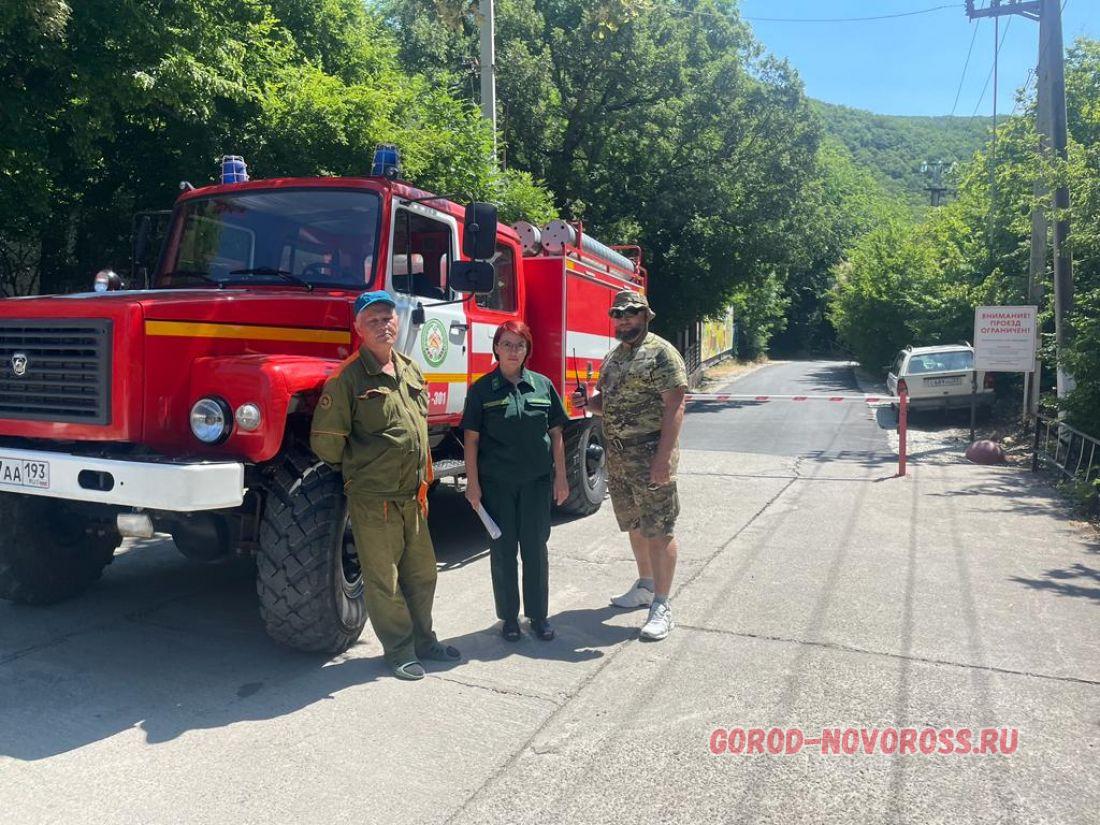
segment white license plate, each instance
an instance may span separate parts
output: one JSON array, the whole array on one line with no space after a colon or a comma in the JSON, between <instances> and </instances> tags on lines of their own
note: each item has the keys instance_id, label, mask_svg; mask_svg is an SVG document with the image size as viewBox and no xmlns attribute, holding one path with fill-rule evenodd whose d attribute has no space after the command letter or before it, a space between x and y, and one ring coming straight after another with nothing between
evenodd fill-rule
<instances>
[{"instance_id":1,"label":"white license plate","mask_svg":"<svg viewBox=\"0 0 1100 825\"><path fill-rule=\"evenodd\" d=\"M962 376L953 376L949 377L928 379L924 381L925 386L930 386L934 387L959 385L962 381Z\"/></svg>"},{"instance_id":2,"label":"white license plate","mask_svg":"<svg viewBox=\"0 0 1100 825\"><path fill-rule=\"evenodd\" d=\"M49 462L8 457L0 455L0 486L28 487L44 489L49 489L50 485L49 474Z\"/></svg>"}]
</instances>

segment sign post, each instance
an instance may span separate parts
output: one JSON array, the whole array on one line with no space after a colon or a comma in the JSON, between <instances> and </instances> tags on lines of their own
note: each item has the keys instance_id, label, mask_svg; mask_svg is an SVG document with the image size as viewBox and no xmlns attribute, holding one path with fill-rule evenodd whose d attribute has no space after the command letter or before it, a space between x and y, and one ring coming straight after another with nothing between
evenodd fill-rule
<instances>
[{"instance_id":1,"label":"sign post","mask_svg":"<svg viewBox=\"0 0 1100 825\"><path fill-rule=\"evenodd\" d=\"M974 439L973 420L976 391L977 372L1020 372L1025 374L1025 401L1029 377L1034 383L1039 379L1035 376L1028 376L1036 370L1038 332L1037 306L980 306L975 309L974 338L974 369L973 380L971 440Z\"/></svg>"}]
</instances>

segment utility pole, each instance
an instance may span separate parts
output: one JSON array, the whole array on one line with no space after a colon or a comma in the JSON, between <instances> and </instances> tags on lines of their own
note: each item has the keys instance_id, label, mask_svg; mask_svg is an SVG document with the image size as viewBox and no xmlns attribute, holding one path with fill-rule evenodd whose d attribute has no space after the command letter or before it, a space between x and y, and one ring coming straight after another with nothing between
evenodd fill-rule
<instances>
[{"instance_id":1,"label":"utility pole","mask_svg":"<svg viewBox=\"0 0 1100 825\"><path fill-rule=\"evenodd\" d=\"M1071 331L1069 320L1073 305L1074 289L1072 274L1072 261L1068 247L1069 223L1068 212L1070 205L1068 186L1063 184L1054 190L1054 204L1056 213L1053 230L1053 256L1056 341L1059 360L1057 376L1057 397L1062 398L1073 389L1074 380L1061 363L1061 357L1070 338ZM1042 0L1042 14L1040 22L1040 59L1045 63L1050 76L1048 89L1053 150L1062 161L1067 160L1067 119L1064 72L1064 59L1061 9L1058 0Z\"/></svg>"},{"instance_id":2,"label":"utility pole","mask_svg":"<svg viewBox=\"0 0 1100 825\"><path fill-rule=\"evenodd\" d=\"M991 0L987 8L975 9L973 0L965 0L969 19L1017 14L1040 23L1037 80L1037 130L1040 135L1040 152L1045 154L1053 150L1063 162L1067 156L1067 122L1064 75L1064 56L1060 0ZM1068 211L1070 203L1068 187L1062 184L1054 192L1055 216L1053 234L1055 340L1059 362L1057 366L1057 397L1062 398L1074 388L1073 378L1060 362L1069 341L1071 329L1068 322L1073 303L1072 262L1068 247L1069 224ZM1047 244L1047 217L1040 208L1032 212L1031 253L1029 269L1029 298L1039 306L1042 296ZM1039 390L1035 387L1030 409L1037 410ZM1040 180L1034 190L1038 197L1047 194Z\"/></svg>"},{"instance_id":3,"label":"utility pole","mask_svg":"<svg viewBox=\"0 0 1100 825\"><path fill-rule=\"evenodd\" d=\"M928 161L921 164L921 172L931 178L931 185L923 187L930 193L930 205L936 208L945 202L947 194L952 190L948 187L943 185L943 175L945 171L949 173L953 172L956 164L942 160L940 161Z\"/></svg>"},{"instance_id":4,"label":"utility pole","mask_svg":"<svg viewBox=\"0 0 1100 825\"><path fill-rule=\"evenodd\" d=\"M493 135L493 153L495 159L497 148L497 129L495 75L495 33L494 0L479 0L480 32L480 75L481 79L480 92L482 116L490 122Z\"/></svg>"}]
</instances>

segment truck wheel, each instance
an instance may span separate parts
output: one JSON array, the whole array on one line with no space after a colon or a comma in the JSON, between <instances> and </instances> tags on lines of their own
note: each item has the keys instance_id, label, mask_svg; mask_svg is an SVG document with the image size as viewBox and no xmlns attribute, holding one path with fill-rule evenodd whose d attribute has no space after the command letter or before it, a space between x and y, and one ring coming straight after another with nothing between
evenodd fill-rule
<instances>
[{"instance_id":1,"label":"truck wheel","mask_svg":"<svg viewBox=\"0 0 1100 825\"><path fill-rule=\"evenodd\" d=\"M301 448L287 453L266 486L267 494L261 523L257 559L257 585L261 615L269 635L278 642L303 651L337 653L347 650L360 636L367 619L360 568L351 531L341 475Z\"/></svg>"},{"instance_id":2,"label":"truck wheel","mask_svg":"<svg viewBox=\"0 0 1100 825\"><path fill-rule=\"evenodd\" d=\"M38 605L52 604L82 592L99 579L105 566L111 562L115 550L121 542L121 536L115 531L90 532L88 521L69 509L62 501L49 498L5 493L0 495L0 524L4 525L0 538L0 597L19 603Z\"/></svg>"},{"instance_id":3,"label":"truck wheel","mask_svg":"<svg viewBox=\"0 0 1100 825\"><path fill-rule=\"evenodd\" d=\"M589 420L566 426L565 437L566 474L570 490L569 498L558 508L565 512L580 515L586 515L596 512L600 507L606 494L606 467L603 443L602 428L596 419Z\"/></svg>"}]
</instances>

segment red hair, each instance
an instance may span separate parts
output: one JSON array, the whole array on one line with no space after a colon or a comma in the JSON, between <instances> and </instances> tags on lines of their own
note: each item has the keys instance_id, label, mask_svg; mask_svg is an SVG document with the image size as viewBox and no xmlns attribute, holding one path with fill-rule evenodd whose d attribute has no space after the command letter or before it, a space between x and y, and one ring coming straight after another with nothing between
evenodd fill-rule
<instances>
[{"instance_id":1,"label":"red hair","mask_svg":"<svg viewBox=\"0 0 1100 825\"><path fill-rule=\"evenodd\" d=\"M500 325L495 332L492 343L493 354L499 359L497 352L498 343L505 332L511 333L522 338L525 342L526 346L526 351L524 361L524 365L531 354L533 345L533 340L531 331L528 325L522 321L510 320Z\"/></svg>"}]
</instances>

